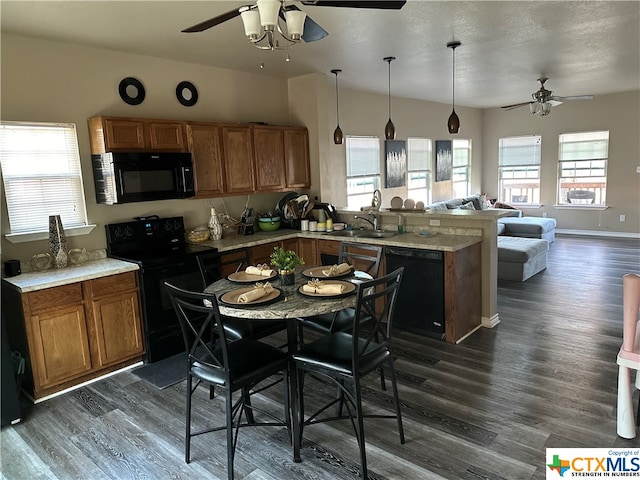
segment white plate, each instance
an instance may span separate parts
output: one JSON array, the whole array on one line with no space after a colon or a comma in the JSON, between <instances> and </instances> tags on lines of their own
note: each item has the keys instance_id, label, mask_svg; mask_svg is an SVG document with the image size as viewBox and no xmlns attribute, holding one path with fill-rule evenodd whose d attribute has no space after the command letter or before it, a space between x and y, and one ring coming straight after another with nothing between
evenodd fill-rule
<instances>
[{"instance_id":1,"label":"white plate","mask_svg":"<svg viewBox=\"0 0 640 480\"><path fill-rule=\"evenodd\" d=\"M404 201L404 207L407 209L413 209L415 206L415 201L409 198Z\"/></svg>"},{"instance_id":2,"label":"white plate","mask_svg":"<svg viewBox=\"0 0 640 480\"><path fill-rule=\"evenodd\" d=\"M396 196L391 199L390 204L392 208L397 209L402 208L403 204L403 200L401 197L397 196Z\"/></svg>"}]
</instances>

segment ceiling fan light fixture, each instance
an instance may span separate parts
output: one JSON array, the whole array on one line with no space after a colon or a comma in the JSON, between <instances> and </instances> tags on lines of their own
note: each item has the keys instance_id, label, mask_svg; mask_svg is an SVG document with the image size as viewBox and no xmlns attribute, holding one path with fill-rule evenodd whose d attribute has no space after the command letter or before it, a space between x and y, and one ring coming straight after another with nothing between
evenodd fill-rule
<instances>
[{"instance_id":1,"label":"ceiling fan light fixture","mask_svg":"<svg viewBox=\"0 0 640 480\"><path fill-rule=\"evenodd\" d=\"M299 10L290 10L285 12L285 16L287 27L287 31L288 35L291 39L296 41L300 40L302 35L304 31L304 26L306 17L306 13Z\"/></svg>"},{"instance_id":2,"label":"ceiling fan light fixture","mask_svg":"<svg viewBox=\"0 0 640 480\"><path fill-rule=\"evenodd\" d=\"M339 69L332 69L331 71L335 76L336 103L336 110L337 126L333 135L335 145L341 145L343 142L343 133L339 125L339 99L338 92L339 94L338 85L338 75L343 70Z\"/></svg>"},{"instance_id":3,"label":"ceiling fan light fixture","mask_svg":"<svg viewBox=\"0 0 640 480\"><path fill-rule=\"evenodd\" d=\"M450 134L455 134L459 133L460 121L458 116L455 111L455 49L461 45L461 42L457 41L452 41L447 43L447 47L452 49L453 60L452 63L452 112L449 117L447 124L448 130Z\"/></svg>"},{"instance_id":4,"label":"ceiling fan light fixture","mask_svg":"<svg viewBox=\"0 0 640 480\"><path fill-rule=\"evenodd\" d=\"M388 63L388 108L389 118L387 123L385 127L385 140L394 140L396 135L395 127L391 119L391 97L390 74L390 65L392 61L396 59L396 57L391 56L383 58L383 60Z\"/></svg>"},{"instance_id":5,"label":"ceiling fan light fixture","mask_svg":"<svg viewBox=\"0 0 640 480\"><path fill-rule=\"evenodd\" d=\"M277 24L281 5L280 0L256 0L260 18L260 23L265 31L274 31Z\"/></svg>"},{"instance_id":6,"label":"ceiling fan light fixture","mask_svg":"<svg viewBox=\"0 0 640 480\"><path fill-rule=\"evenodd\" d=\"M245 31L245 35L251 40L255 40L259 37L261 33L260 14L257 10L253 9L249 9L241 12L241 17L244 27Z\"/></svg>"}]
</instances>

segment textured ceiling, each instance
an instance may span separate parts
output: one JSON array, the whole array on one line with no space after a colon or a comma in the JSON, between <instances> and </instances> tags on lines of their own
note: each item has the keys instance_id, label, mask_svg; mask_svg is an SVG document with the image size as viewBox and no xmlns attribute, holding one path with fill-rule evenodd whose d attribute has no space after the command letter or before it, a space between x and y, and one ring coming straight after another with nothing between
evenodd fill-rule
<instances>
[{"instance_id":1,"label":"textured ceiling","mask_svg":"<svg viewBox=\"0 0 640 480\"><path fill-rule=\"evenodd\" d=\"M339 79L341 88L353 88L386 94L388 86L386 56L398 57L391 65L391 90L393 95L447 103L451 101L452 52L445 44L454 39L463 43L456 51L456 105L486 108L527 101L538 88L537 77L548 76L547 88L560 96L613 93L640 89L640 1L613 2L527 1L499 2L477 1L432 1L410 0L400 11L308 6L292 1L330 34L327 38L289 48L290 62L285 62L286 52L261 51L247 43L239 16L202 33L180 33L183 29L252 1L23 1L1 0L1 31L135 53L282 77L291 77L314 72L330 73L333 68L342 68Z\"/></svg>"}]
</instances>

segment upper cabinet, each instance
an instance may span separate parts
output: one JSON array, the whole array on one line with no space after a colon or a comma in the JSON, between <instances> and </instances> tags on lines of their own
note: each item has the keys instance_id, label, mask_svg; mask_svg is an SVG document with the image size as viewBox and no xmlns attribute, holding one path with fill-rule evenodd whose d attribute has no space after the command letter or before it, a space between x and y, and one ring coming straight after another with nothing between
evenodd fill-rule
<instances>
[{"instance_id":1,"label":"upper cabinet","mask_svg":"<svg viewBox=\"0 0 640 480\"><path fill-rule=\"evenodd\" d=\"M255 159L256 185L256 191L280 191L286 187L285 172L285 159L284 136L282 127L260 126L253 126L253 139Z\"/></svg>"},{"instance_id":2,"label":"upper cabinet","mask_svg":"<svg viewBox=\"0 0 640 480\"><path fill-rule=\"evenodd\" d=\"M91 117L88 122L91 150L92 155L108 152L155 151L170 151L183 152L187 151L184 130L184 122L167 120L145 119L114 117Z\"/></svg>"},{"instance_id":3,"label":"upper cabinet","mask_svg":"<svg viewBox=\"0 0 640 480\"><path fill-rule=\"evenodd\" d=\"M225 184L225 168L223 162L221 132L219 125L214 123L205 123L189 122L186 126L188 149L192 155L196 193L196 197L211 197L224 195L226 191Z\"/></svg>"},{"instance_id":4,"label":"upper cabinet","mask_svg":"<svg viewBox=\"0 0 640 480\"><path fill-rule=\"evenodd\" d=\"M306 128L287 127L283 129L284 141L284 149L286 173L286 187L291 188L310 188L310 168L308 138L308 133Z\"/></svg>"},{"instance_id":5,"label":"upper cabinet","mask_svg":"<svg viewBox=\"0 0 640 480\"><path fill-rule=\"evenodd\" d=\"M247 194L255 192L254 182L253 159L253 145L251 127L248 125L222 125L221 129L224 160L225 167L226 191L227 194Z\"/></svg>"}]
</instances>

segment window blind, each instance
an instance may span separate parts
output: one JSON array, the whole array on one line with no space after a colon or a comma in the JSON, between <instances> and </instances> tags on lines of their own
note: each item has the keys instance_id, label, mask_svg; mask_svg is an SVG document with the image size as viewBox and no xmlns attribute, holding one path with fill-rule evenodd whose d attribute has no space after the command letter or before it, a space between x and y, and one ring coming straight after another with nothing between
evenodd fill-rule
<instances>
[{"instance_id":1,"label":"window blind","mask_svg":"<svg viewBox=\"0 0 640 480\"><path fill-rule=\"evenodd\" d=\"M533 165L540 165L541 155L541 136L534 135L525 136L501 138L499 141L499 166L503 167Z\"/></svg>"},{"instance_id":2,"label":"window blind","mask_svg":"<svg viewBox=\"0 0 640 480\"><path fill-rule=\"evenodd\" d=\"M380 145L378 137L347 137L346 151L347 173L347 177L375 176L380 174Z\"/></svg>"},{"instance_id":3,"label":"window blind","mask_svg":"<svg viewBox=\"0 0 640 480\"><path fill-rule=\"evenodd\" d=\"M408 138L407 142L408 158L408 171L428 171L432 169L430 167L431 163L431 140L424 138Z\"/></svg>"},{"instance_id":4,"label":"window blind","mask_svg":"<svg viewBox=\"0 0 640 480\"><path fill-rule=\"evenodd\" d=\"M87 217L75 124L3 122L0 125L0 158L11 233L22 233L48 230L48 216L53 215L60 215L64 227L87 226Z\"/></svg>"},{"instance_id":5,"label":"window blind","mask_svg":"<svg viewBox=\"0 0 640 480\"><path fill-rule=\"evenodd\" d=\"M560 147L559 158L560 162L569 161L592 160L603 160L608 158L608 147L609 131L599 131L597 132L587 132L568 134L561 134L559 138Z\"/></svg>"}]
</instances>

